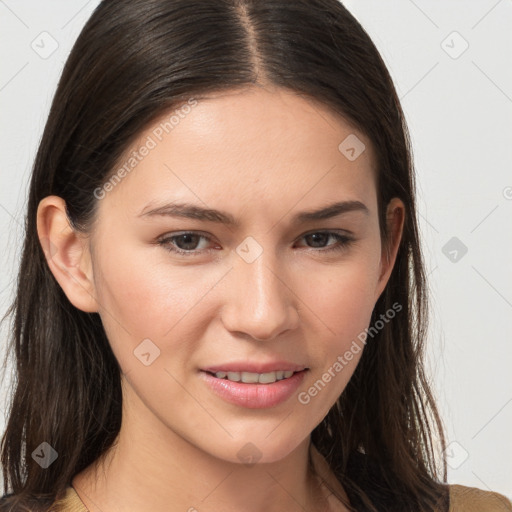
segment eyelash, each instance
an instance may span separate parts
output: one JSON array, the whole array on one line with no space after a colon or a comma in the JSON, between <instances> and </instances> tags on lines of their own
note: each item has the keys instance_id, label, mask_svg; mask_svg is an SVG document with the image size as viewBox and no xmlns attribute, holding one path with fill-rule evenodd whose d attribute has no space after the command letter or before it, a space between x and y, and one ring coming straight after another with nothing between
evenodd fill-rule
<instances>
[{"instance_id":1,"label":"eyelash","mask_svg":"<svg viewBox=\"0 0 512 512\"><path fill-rule=\"evenodd\" d=\"M171 245L170 241L183 236L190 235L201 237L211 241L210 238L202 234L195 232L183 232L179 234L171 236L166 236L157 240L158 245L162 246L166 250L173 253L188 257L211 251L213 249L207 249L202 251L192 250L183 250ZM316 231L302 235L302 238L316 234L322 234L329 235L336 239L338 243L332 245L327 248L317 248L311 247L312 250L318 249L314 252L328 253L335 252L340 252L346 249L355 241L352 237L332 231Z\"/></svg>"}]
</instances>

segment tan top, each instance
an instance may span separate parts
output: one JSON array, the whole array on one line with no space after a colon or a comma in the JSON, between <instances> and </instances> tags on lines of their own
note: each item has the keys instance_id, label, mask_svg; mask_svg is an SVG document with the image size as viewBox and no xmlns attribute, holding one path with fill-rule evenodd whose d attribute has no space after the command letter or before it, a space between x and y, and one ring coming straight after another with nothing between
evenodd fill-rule
<instances>
[{"instance_id":1,"label":"tan top","mask_svg":"<svg viewBox=\"0 0 512 512\"><path fill-rule=\"evenodd\" d=\"M477 488L458 485L450 485L450 505L449 512L508 512L512 511L512 502L503 495L495 492L481 490Z\"/></svg>"},{"instance_id":2,"label":"tan top","mask_svg":"<svg viewBox=\"0 0 512 512\"><path fill-rule=\"evenodd\" d=\"M512 512L512 502L504 496L495 492L481 490L477 488L458 485L450 485L450 505L449 512ZM51 508L51 512L89 512L75 491L73 487L69 486L63 499L55 502Z\"/></svg>"},{"instance_id":3,"label":"tan top","mask_svg":"<svg viewBox=\"0 0 512 512\"><path fill-rule=\"evenodd\" d=\"M54 502L49 512L89 512L85 505L83 503L73 487L69 486L66 490L65 496L61 499Z\"/></svg>"}]
</instances>

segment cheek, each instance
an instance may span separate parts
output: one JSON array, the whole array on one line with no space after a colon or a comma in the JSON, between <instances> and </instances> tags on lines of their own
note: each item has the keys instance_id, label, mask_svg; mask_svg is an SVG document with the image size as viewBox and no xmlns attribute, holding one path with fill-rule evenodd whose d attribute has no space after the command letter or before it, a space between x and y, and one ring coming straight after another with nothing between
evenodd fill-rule
<instances>
[{"instance_id":1,"label":"cheek","mask_svg":"<svg viewBox=\"0 0 512 512\"><path fill-rule=\"evenodd\" d=\"M365 344L365 336L374 306L374 293L378 275L373 259L362 257L327 273L323 276L317 274L314 284L310 279L303 283L303 296L307 298L306 303L311 306L314 322L310 324L310 331L305 337L315 341L308 348L310 360L315 371L311 375L303 394L298 397L301 404L310 404L321 409L321 414L325 414L344 390L362 355Z\"/></svg>"},{"instance_id":2,"label":"cheek","mask_svg":"<svg viewBox=\"0 0 512 512\"><path fill-rule=\"evenodd\" d=\"M212 285L209 280L198 280L191 267L173 267L157 258L149 258L145 250L136 255L133 250L131 256L116 258L113 252L101 262L101 276L97 286L98 298L104 308L133 335L148 337L161 337L172 329L175 324L191 310ZM155 253L160 249L155 248Z\"/></svg>"},{"instance_id":3,"label":"cheek","mask_svg":"<svg viewBox=\"0 0 512 512\"><path fill-rule=\"evenodd\" d=\"M130 256L121 257L123 251L112 251L98 263L101 270L97 284L97 295L102 307L101 319L113 351L125 374L129 374L132 370L141 371L151 370L152 381L155 387L159 386L154 379L159 369L168 366L170 353L174 358L189 359L201 337L202 324L196 320L192 330L184 332L182 326L190 324L189 320L201 298L207 293L209 281L198 283L191 271L152 261L147 255L139 256L133 251L126 251ZM141 369L144 355L149 352L151 365ZM163 382L168 382L169 376L161 371Z\"/></svg>"},{"instance_id":4,"label":"cheek","mask_svg":"<svg viewBox=\"0 0 512 512\"><path fill-rule=\"evenodd\" d=\"M158 252L152 261L143 250L139 256L133 251L104 252L109 255L97 263L100 269L97 285L97 296L102 305L101 318L114 354L128 381L150 403L153 396L167 396L182 399L179 385L174 387L168 369L182 382L184 366L175 362L191 361L208 323L208 314L205 314L202 299L218 281L218 277L209 275L200 279L192 267L174 266L162 260ZM121 257L123 252L131 256Z\"/></svg>"},{"instance_id":5,"label":"cheek","mask_svg":"<svg viewBox=\"0 0 512 512\"><path fill-rule=\"evenodd\" d=\"M301 286L301 296L306 304L310 306L319 323L323 325L323 331L330 334L339 341L345 341L367 327L374 305L374 295L377 282L377 275L374 265L369 261L362 258L357 261L340 266L336 269L330 269L322 274L316 272L315 279L305 279Z\"/></svg>"}]
</instances>

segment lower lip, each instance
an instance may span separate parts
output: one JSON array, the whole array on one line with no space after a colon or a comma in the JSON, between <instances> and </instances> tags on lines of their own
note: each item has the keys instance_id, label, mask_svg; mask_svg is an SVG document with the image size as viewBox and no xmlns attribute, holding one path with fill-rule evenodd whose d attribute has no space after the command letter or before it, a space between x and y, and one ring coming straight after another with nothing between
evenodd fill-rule
<instances>
[{"instance_id":1,"label":"lower lip","mask_svg":"<svg viewBox=\"0 0 512 512\"><path fill-rule=\"evenodd\" d=\"M218 378L208 372L202 371L200 373L202 377L209 386L212 391L220 397L233 404L253 409L259 409L275 407L289 399L301 384L307 369L294 373L291 377L269 384L251 384L240 382L235 382L224 379Z\"/></svg>"}]
</instances>

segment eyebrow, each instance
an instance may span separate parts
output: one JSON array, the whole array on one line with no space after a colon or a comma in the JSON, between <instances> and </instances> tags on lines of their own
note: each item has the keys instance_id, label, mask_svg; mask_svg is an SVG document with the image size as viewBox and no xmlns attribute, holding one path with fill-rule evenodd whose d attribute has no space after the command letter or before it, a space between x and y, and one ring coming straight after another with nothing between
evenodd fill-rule
<instances>
[{"instance_id":1,"label":"eyebrow","mask_svg":"<svg viewBox=\"0 0 512 512\"><path fill-rule=\"evenodd\" d=\"M229 226L238 226L239 222L231 214L219 210L200 207L196 205L185 203L171 202L151 209L146 211L153 203L146 205L138 216L140 217L167 216L181 218L186 218L223 224ZM355 200L336 202L314 210L299 212L292 217L292 223L296 224L328 219L350 212L357 211L369 215L369 210L362 202Z\"/></svg>"}]
</instances>

